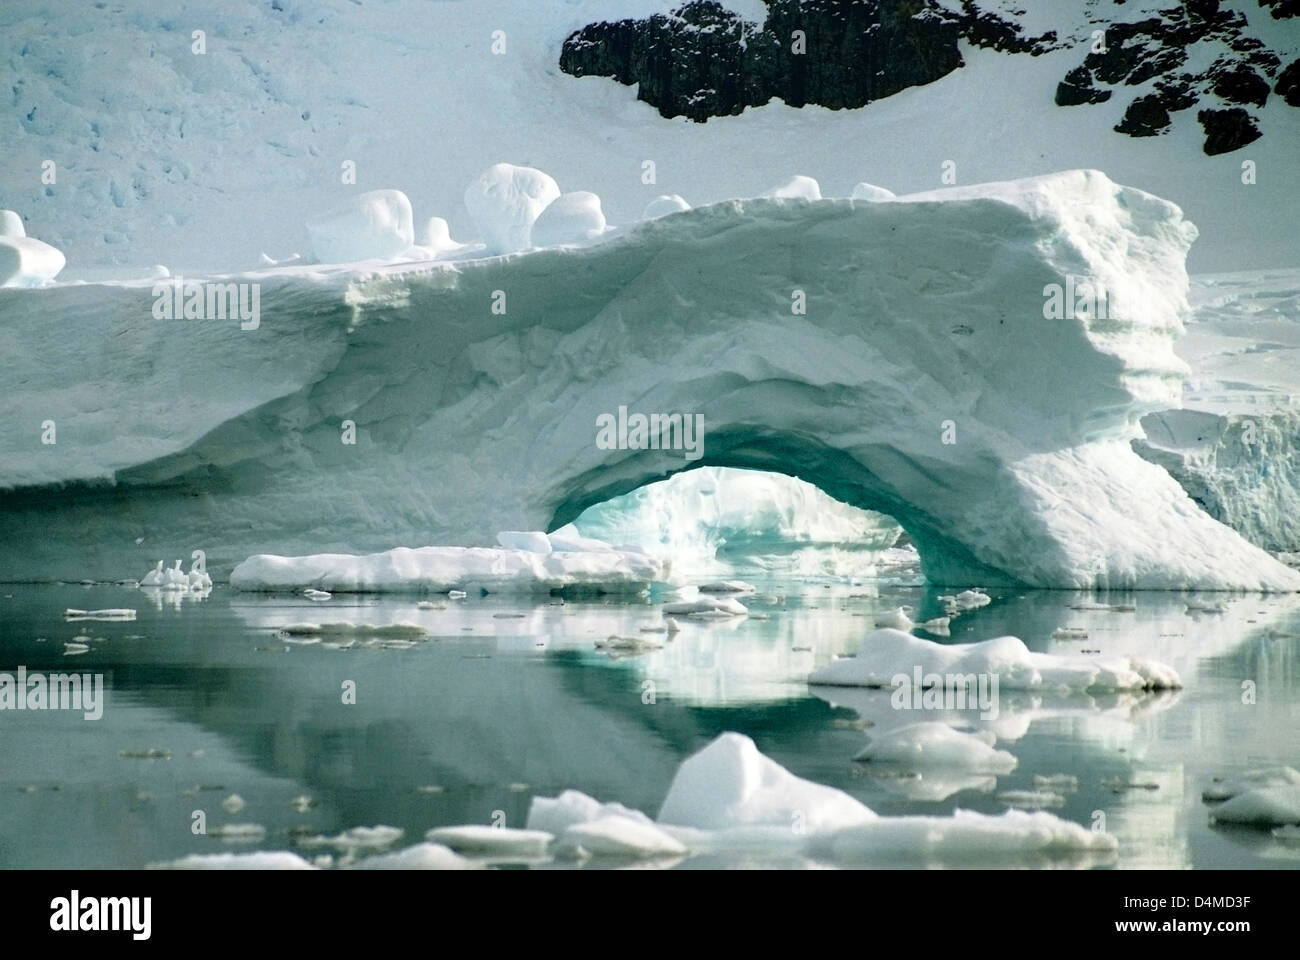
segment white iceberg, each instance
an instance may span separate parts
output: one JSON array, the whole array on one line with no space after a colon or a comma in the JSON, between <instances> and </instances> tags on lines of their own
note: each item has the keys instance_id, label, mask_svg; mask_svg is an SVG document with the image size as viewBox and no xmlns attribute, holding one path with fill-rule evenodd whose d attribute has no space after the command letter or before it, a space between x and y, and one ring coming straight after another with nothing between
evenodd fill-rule
<instances>
[{"instance_id":1,"label":"white iceberg","mask_svg":"<svg viewBox=\"0 0 1300 960\"><path fill-rule=\"evenodd\" d=\"M896 195L887 189L865 182L859 182L852 188L851 199L856 200L865 200L875 202L885 201L895 199Z\"/></svg>"},{"instance_id":2,"label":"white iceberg","mask_svg":"<svg viewBox=\"0 0 1300 960\"><path fill-rule=\"evenodd\" d=\"M480 825L463 825L430 829L425 836L426 840L462 854L501 856L535 857L544 856L554 835L545 831Z\"/></svg>"},{"instance_id":3,"label":"white iceberg","mask_svg":"<svg viewBox=\"0 0 1300 960\"><path fill-rule=\"evenodd\" d=\"M908 725L870 736L870 743L853 758L860 761L904 765L909 769L941 767L947 770L958 770L979 773L1008 773L1016 768L1018 762L1014 754L994 748L995 736L987 731L968 733L956 730L942 722L924 722Z\"/></svg>"},{"instance_id":4,"label":"white iceberg","mask_svg":"<svg viewBox=\"0 0 1300 960\"><path fill-rule=\"evenodd\" d=\"M562 194L546 206L532 226L531 241L534 246L545 247L587 243L599 239L608 229L599 196L584 190Z\"/></svg>"},{"instance_id":5,"label":"white iceberg","mask_svg":"<svg viewBox=\"0 0 1300 960\"><path fill-rule=\"evenodd\" d=\"M643 220L652 220L682 211L691 209L690 204L679 195L675 194L659 195L645 206L641 218Z\"/></svg>"}]
</instances>

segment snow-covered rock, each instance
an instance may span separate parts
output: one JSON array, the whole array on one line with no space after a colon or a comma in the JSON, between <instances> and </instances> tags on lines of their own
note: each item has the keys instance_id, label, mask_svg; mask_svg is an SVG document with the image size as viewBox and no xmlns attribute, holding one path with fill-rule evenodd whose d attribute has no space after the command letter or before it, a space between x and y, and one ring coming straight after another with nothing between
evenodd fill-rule
<instances>
[{"instance_id":1,"label":"snow-covered rock","mask_svg":"<svg viewBox=\"0 0 1300 960\"><path fill-rule=\"evenodd\" d=\"M485 171L466 189L464 196L465 205L483 237L489 253L502 254L524 250L533 245L531 230L544 209L562 195L555 180L540 170L499 162Z\"/></svg>"},{"instance_id":2,"label":"snow-covered rock","mask_svg":"<svg viewBox=\"0 0 1300 960\"><path fill-rule=\"evenodd\" d=\"M704 748L681 763L657 817L660 823L714 830L727 828L760 826L812 831L875 820L876 814L841 790L799 778L760 752L750 737L724 732Z\"/></svg>"},{"instance_id":3,"label":"snow-covered rock","mask_svg":"<svg viewBox=\"0 0 1300 960\"><path fill-rule=\"evenodd\" d=\"M586 243L599 239L607 230L606 218L601 208L600 198L595 194L584 190L562 194L546 206L532 226L531 241L534 246L544 247Z\"/></svg>"},{"instance_id":4,"label":"snow-covered rock","mask_svg":"<svg viewBox=\"0 0 1300 960\"><path fill-rule=\"evenodd\" d=\"M705 418L704 455L754 469L799 462L802 477L860 507L890 513L912 536L928 579L944 584L1295 590L1300 576L1204 513L1166 472L1131 451L1141 415L1177 404L1185 365L1170 349L1186 310L1185 253L1196 231L1172 204L1085 170L1013 182L953 188L882 203L737 201L692 209L584 250L317 274L290 267L258 275L263 321L255 332L221 322L184 325L153 320L149 285L89 285L3 293L8 348L0 355L0 382L28 386L0 395L0 489L24 492L1 503L0 577L115 575L145 559L133 545L145 523L152 543L203 544L216 579L247 555L383 550L395 543L488 544L499 529L541 530L575 519L587 506L685 468L683 450L597 446L597 419L633 402L648 412L697 412ZM1074 277L1105 288L1124 322L1044 318L1045 290L1074 284ZM505 215L492 222L527 225L533 195L506 178ZM52 346L38 334L61 316L76 316L78 335ZM59 423L58 455L30 438L30 424ZM116 484L112 508L77 491L99 482ZM807 314L791 314L793 289L807 294ZM343 422L355 424L357 446L339 444ZM507 312L491 313L495 290L509 291Z\"/></svg>"},{"instance_id":5,"label":"snow-covered rock","mask_svg":"<svg viewBox=\"0 0 1300 960\"><path fill-rule=\"evenodd\" d=\"M1182 686L1174 668L1155 661L1128 656L1102 657L1031 652L1020 639L1010 635L968 644L940 644L891 628L875 630L862 641L856 656L837 658L810 673L809 684L817 684L887 688L901 686L900 676L911 686L954 686L966 689L974 700L976 677L996 678L999 690L1054 690L1078 692L1110 692L1127 690L1172 689Z\"/></svg>"},{"instance_id":6,"label":"snow-covered rock","mask_svg":"<svg viewBox=\"0 0 1300 960\"><path fill-rule=\"evenodd\" d=\"M414 242L412 207L407 196L399 190L383 189L359 194L308 220L306 226L316 258L323 263L339 263L376 259L388 260L401 256Z\"/></svg>"},{"instance_id":7,"label":"snow-covered rock","mask_svg":"<svg viewBox=\"0 0 1300 960\"><path fill-rule=\"evenodd\" d=\"M658 196L646 204L641 216L641 220L652 220L675 213L691 209L690 204L678 194L669 194Z\"/></svg>"}]
</instances>

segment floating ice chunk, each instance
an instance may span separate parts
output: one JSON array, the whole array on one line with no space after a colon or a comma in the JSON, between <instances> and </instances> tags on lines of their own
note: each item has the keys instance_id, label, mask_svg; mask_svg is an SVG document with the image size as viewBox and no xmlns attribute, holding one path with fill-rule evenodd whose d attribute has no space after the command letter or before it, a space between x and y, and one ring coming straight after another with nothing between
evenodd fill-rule
<instances>
[{"instance_id":1,"label":"floating ice chunk","mask_svg":"<svg viewBox=\"0 0 1300 960\"><path fill-rule=\"evenodd\" d=\"M810 674L808 683L882 688L894 686L894 678L901 675L912 682L918 670L923 678L937 675L944 684L951 678L966 678L964 684L970 692L974 677L995 675L1002 690L1056 690L1076 692L1177 689L1182 682L1173 668L1155 661L1122 656L1107 659L1030 652L1019 638L1006 636L971 644L940 644L886 627L866 636L856 656L835 659Z\"/></svg>"},{"instance_id":2,"label":"floating ice chunk","mask_svg":"<svg viewBox=\"0 0 1300 960\"><path fill-rule=\"evenodd\" d=\"M1287 844L1300 844L1300 825L1288 825L1274 828L1271 832L1273 837Z\"/></svg>"},{"instance_id":3,"label":"floating ice chunk","mask_svg":"<svg viewBox=\"0 0 1300 960\"><path fill-rule=\"evenodd\" d=\"M837 862L902 859L932 860L949 863L990 858L1022 858L1028 854L1048 855L1081 852L1110 853L1119 845L1114 835L1089 830L1044 811L1011 810L997 817L959 809L950 817L916 816L882 818L813 836L809 844L809 852Z\"/></svg>"},{"instance_id":4,"label":"floating ice chunk","mask_svg":"<svg viewBox=\"0 0 1300 960\"><path fill-rule=\"evenodd\" d=\"M69 621L86 620L113 621L130 621L136 619L137 610L128 608L115 608L96 610L82 610L70 608L65 610L64 619Z\"/></svg>"},{"instance_id":5,"label":"floating ice chunk","mask_svg":"<svg viewBox=\"0 0 1300 960\"><path fill-rule=\"evenodd\" d=\"M51 245L30 237L20 236L0 236L0 287L36 287L52 279L66 266L66 259L63 253Z\"/></svg>"},{"instance_id":6,"label":"floating ice chunk","mask_svg":"<svg viewBox=\"0 0 1300 960\"><path fill-rule=\"evenodd\" d=\"M232 814L237 813L245 808L246 802L237 794L232 793L222 801L222 806L227 812Z\"/></svg>"},{"instance_id":7,"label":"floating ice chunk","mask_svg":"<svg viewBox=\"0 0 1300 960\"><path fill-rule=\"evenodd\" d=\"M647 858L684 856L689 850L680 841L656 825L625 816L607 815L597 819L575 824L566 829L557 842L560 848L571 851L579 848L595 856L603 856Z\"/></svg>"},{"instance_id":8,"label":"floating ice chunk","mask_svg":"<svg viewBox=\"0 0 1300 960\"><path fill-rule=\"evenodd\" d=\"M155 568L147 573L140 581L140 586L145 588L154 587L162 587L164 580L164 561L159 560L156 564Z\"/></svg>"},{"instance_id":9,"label":"floating ice chunk","mask_svg":"<svg viewBox=\"0 0 1300 960\"><path fill-rule=\"evenodd\" d=\"M652 220L691 209L691 205L679 195L674 194L670 195L660 195L649 202L644 209L642 215L641 220Z\"/></svg>"},{"instance_id":10,"label":"floating ice chunk","mask_svg":"<svg viewBox=\"0 0 1300 960\"><path fill-rule=\"evenodd\" d=\"M673 779L658 816L660 823L708 829L719 829L742 826L798 827L813 831L874 820L875 813L844 792L797 777L760 752L750 738L734 732L723 733L697 753L683 761Z\"/></svg>"},{"instance_id":11,"label":"floating ice chunk","mask_svg":"<svg viewBox=\"0 0 1300 960\"><path fill-rule=\"evenodd\" d=\"M1232 778L1218 778L1202 791L1202 800L1206 802L1220 802L1245 792L1256 789L1283 786L1293 786L1300 787L1300 772L1288 766L1274 766L1251 771Z\"/></svg>"},{"instance_id":12,"label":"floating ice chunk","mask_svg":"<svg viewBox=\"0 0 1300 960\"><path fill-rule=\"evenodd\" d=\"M333 837L319 835L302 839L299 844L305 848L332 847L339 850L350 851L365 849L379 849L390 846L402 837L404 831L399 828L383 825L372 827L354 827Z\"/></svg>"},{"instance_id":13,"label":"floating ice chunk","mask_svg":"<svg viewBox=\"0 0 1300 960\"><path fill-rule=\"evenodd\" d=\"M914 626L914 622L910 619L909 613L914 609L910 606L904 605L877 616L874 623L877 628L890 628L903 631L908 631Z\"/></svg>"},{"instance_id":14,"label":"floating ice chunk","mask_svg":"<svg viewBox=\"0 0 1300 960\"><path fill-rule=\"evenodd\" d=\"M812 201L821 200L822 196L819 184L814 178L802 175L795 175L781 185L772 188L759 195L764 198L785 199L800 199Z\"/></svg>"},{"instance_id":15,"label":"floating ice chunk","mask_svg":"<svg viewBox=\"0 0 1300 960\"><path fill-rule=\"evenodd\" d=\"M1034 788L1039 789L1063 790L1072 792L1078 790L1078 779L1075 775L1063 774L1035 775L1032 780Z\"/></svg>"},{"instance_id":16,"label":"floating ice chunk","mask_svg":"<svg viewBox=\"0 0 1300 960\"><path fill-rule=\"evenodd\" d=\"M362 193L309 220L306 225L316 257L321 263L340 263L374 259L391 260L403 254L414 243L412 210L409 198L400 190L384 189Z\"/></svg>"},{"instance_id":17,"label":"floating ice chunk","mask_svg":"<svg viewBox=\"0 0 1300 960\"><path fill-rule=\"evenodd\" d=\"M600 199L596 194L584 190L563 194L546 206L533 225L531 235L532 244L539 247L547 247L586 243L598 239L608 228L601 206Z\"/></svg>"},{"instance_id":18,"label":"floating ice chunk","mask_svg":"<svg viewBox=\"0 0 1300 960\"><path fill-rule=\"evenodd\" d=\"M868 746L855 756L854 760L906 765L910 768L933 766L983 773L1008 773L1016 768L1018 761L1012 753L994 748L995 736L989 732L965 733L939 722L922 722L871 736Z\"/></svg>"},{"instance_id":19,"label":"floating ice chunk","mask_svg":"<svg viewBox=\"0 0 1300 960\"><path fill-rule=\"evenodd\" d=\"M26 237L26 232L21 218L15 211L4 209L0 211L0 237L12 237L21 238Z\"/></svg>"},{"instance_id":20,"label":"floating ice chunk","mask_svg":"<svg viewBox=\"0 0 1300 960\"><path fill-rule=\"evenodd\" d=\"M863 200L877 202L895 199L896 195L888 189L865 182L859 182L852 188L851 198L855 200Z\"/></svg>"},{"instance_id":21,"label":"floating ice chunk","mask_svg":"<svg viewBox=\"0 0 1300 960\"><path fill-rule=\"evenodd\" d=\"M230 843L253 843L260 842L266 835L266 828L259 824L226 824L208 828L208 836Z\"/></svg>"},{"instance_id":22,"label":"floating ice chunk","mask_svg":"<svg viewBox=\"0 0 1300 960\"><path fill-rule=\"evenodd\" d=\"M444 846L433 843L420 843L396 852L369 856L354 865L353 869L372 870L447 870L470 869L476 865Z\"/></svg>"},{"instance_id":23,"label":"floating ice chunk","mask_svg":"<svg viewBox=\"0 0 1300 960\"><path fill-rule=\"evenodd\" d=\"M996 799L1000 802L1013 807L1031 809L1039 809L1047 807L1060 807L1065 805L1065 797L1061 794L1046 790L1012 790L997 794Z\"/></svg>"},{"instance_id":24,"label":"floating ice chunk","mask_svg":"<svg viewBox=\"0 0 1300 960\"><path fill-rule=\"evenodd\" d=\"M662 610L665 615L684 615L699 618L727 618L747 615L748 609L738 601L729 597L709 596L705 595L694 600L665 603Z\"/></svg>"},{"instance_id":25,"label":"floating ice chunk","mask_svg":"<svg viewBox=\"0 0 1300 960\"><path fill-rule=\"evenodd\" d=\"M502 547L546 555L553 552L552 544L546 533L538 531L502 531L497 534L497 541Z\"/></svg>"},{"instance_id":26,"label":"floating ice chunk","mask_svg":"<svg viewBox=\"0 0 1300 960\"><path fill-rule=\"evenodd\" d=\"M308 588L302 591L304 597L317 602L326 601L332 598L332 594L328 592L319 590L312 588Z\"/></svg>"},{"instance_id":27,"label":"floating ice chunk","mask_svg":"<svg viewBox=\"0 0 1300 960\"><path fill-rule=\"evenodd\" d=\"M546 831L476 825L464 825L435 828L428 831L425 836L426 840L442 845L460 853L468 853L507 856L534 857L544 856L554 836Z\"/></svg>"},{"instance_id":28,"label":"floating ice chunk","mask_svg":"<svg viewBox=\"0 0 1300 960\"><path fill-rule=\"evenodd\" d=\"M612 635L604 640L595 641L595 648L609 652L640 652L662 648L662 644L645 637L635 637Z\"/></svg>"},{"instance_id":29,"label":"floating ice chunk","mask_svg":"<svg viewBox=\"0 0 1300 960\"><path fill-rule=\"evenodd\" d=\"M286 851L257 851L245 853L192 854L172 861L148 864L149 869L166 869L189 870L203 869L214 870L309 870L317 868L296 854Z\"/></svg>"},{"instance_id":30,"label":"floating ice chunk","mask_svg":"<svg viewBox=\"0 0 1300 960\"><path fill-rule=\"evenodd\" d=\"M715 581L703 584L697 588L699 592L709 594L746 593L753 593L758 590L755 586L744 581L736 580L726 580L722 581Z\"/></svg>"},{"instance_id":31,"label":"floating ice chunk","mask_svg":"<svg viewBox=\"0 0 1300 960\"><path fill-rule=\"evenodd\" d=\"M628 818L651 825L652 820L640 811L629 808L619 803L603 803L577 790L566 790L555 798L533 796L526 821L526 830L544 832L558 836L573 825L613 816Z\"/></svg>"},{"instance_id":32,"label":"floating ice chunk","mask_svg":"<svg viewBox=\"0 0 1300 960\"><path fill-rule=\"evenodd\" d=\"M430 632L428 628L418 624L407 622L398 622L387 624L369 624L346 621L324 623L299 623L289 624L281 628L282 633L292 636L313 636L358 635L398 639L427 636Z\"/></svg>"},{"instance_id":33,"label":"floating ice chunk","mask_svg":"<svg viewBox=\"0 0 1300 960\"><path fill-rule=\"evenodd\" d=\"M1237 794L1213 809L1210 818L1211 823L1234 823L1258 826L1275 826L1300 823L1300 785L1286 784L1250 789Z\"/></svg>"},{"instance_id":34,"label":"floating ice chunk","mask_svg":"<svg viewBox=\"0 0 1300 960\"><path fill-rule=\"evenodd\" d=\"M381 553L364 555L324 554L300 557L256 555L240 563L231 574L230 583L236 589L250 591L299 590L308 586L335 592L439 592L470 587L495 592L547 592L558 589L581 590L600 593L638 593L667 577L667 564L640 552L615 550L563 550L549 537L553 550L550 554L493 547L444 547L398 548Z\"/></svg>"},{"instance_id":35,"label":"floating ice chunk","mask_svg":"<svg viewBox=\"0 0 1300 960\"><path fill-rule=\"evenodd\" d=\"M524 250L532 246L531 232L534 224L547 206L562 195L555 180L540 170L503 163L487 168L467 189L464 196L465 205L482 234L490 254L504 254Z\"/></svg>"}]
</instances>

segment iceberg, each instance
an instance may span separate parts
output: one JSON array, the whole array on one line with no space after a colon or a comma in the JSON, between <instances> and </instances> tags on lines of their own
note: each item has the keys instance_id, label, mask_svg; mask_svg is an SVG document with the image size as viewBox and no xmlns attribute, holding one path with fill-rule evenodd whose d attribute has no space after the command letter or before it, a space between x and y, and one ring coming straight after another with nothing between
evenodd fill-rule
<instances>
[{"instance_id":1,"label":"iceberg","mask_svg":"<svg viewBox=\"0 0 1300 960\"><path fill-rule=\"evenodd\" d=\"M400 256L412 246L414 240L412 207L406 195L398 190L387 189L365 192L308 221L307 228L316 257L323 263L335 263L376 259L388 260Z\"/></svg>"},{"instance_id":2,"label":"iceberg","mask_svg":"<svg viewBox=\"0 0 1300 960\"><path fill-rule=\"evenodd\" d=\"M18 386L0 398L1 579L116 577L152 562L143 551L204 549L215 580L246 557L389 551L396 544L489 544L498 530L556 530L591 506L697 465L788 471L850 506L890 515L910 536L933 583L1064 587L1298 590L1300 575L1206 514L1167 472L1131 450L1145 414L1178 406L1187 365L1171 349L1187 312L1185 256L1196 232L1175 205L1087 170L903 196L891 202L751 200L726 201L638 224L594 247L535 250L513 257L346 268L277 267L228 279L261 284L262 324L254 331L226 321L154 320L147 281L0 291L7 348L0 354L0 381ZM638 410L700 414L706 426L701 460L637 444L606 450L595 442L598 419L631 402ZM477 185L487 218L514 247L552 196L546 179L506 172ZM1046 319L1045 291L1085 282L1108 292L1111 314ZM79 332L51 349L45 331L70 317ZM284 562L260 560L243 571L271 581ZM57 424L57 444L42 443L32 425ZM509 292L507 309L493 310L493 291ZM434 583L448 566L433 549ZM355 561L356 583L369 576L368 562Z\"/></svg>"}]
</instances>

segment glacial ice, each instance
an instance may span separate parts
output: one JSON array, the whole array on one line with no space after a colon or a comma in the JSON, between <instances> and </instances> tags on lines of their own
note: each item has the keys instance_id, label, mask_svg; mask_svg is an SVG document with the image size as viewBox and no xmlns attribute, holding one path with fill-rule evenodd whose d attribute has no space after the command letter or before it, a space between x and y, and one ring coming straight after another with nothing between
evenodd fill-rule
<instances>
[{"instance_id":1,"label":"glacial ice","mask_svg":"<svg viewBox=\"0 0 1300 960\"><path fill-rule=\"evenodd\" d=\"M690 204L677 194L657 196L646 205L641 216L641 220L652 220L675 213L691 209Z\"/></svg>"},{"instance_id":2,"label":"glacial ice","mask_svg":"<svg viewBox=\"0 0 1300 960\"><path fill-rule=\"evenodd\" d=\"M460 854L504 856L536 857L544 855L554 835L544 831L482 825L466 825L435 828L428 831L425 836L426 840L450 849Z\"/></svg>"},{"instance_id":3,"label":"glacial ice","mask_svg":"<svg viewBox=\"0 0 1300 960\"><path fill-rule=\"evenodd\" d=\"M388 260L401 256L414 242L412 207L408 198L400 190L384 189L361 193L308 220L307 228L315 255L320 263L339 263L377 259Z\"/></svg>"},{"instance_id":4,"label":"glacial ice","mask_svg":"<svg viewBox=\"0 0 1300 960\"><path fill-rule=\"evenodd\" d=\"M880 733L873 733L867 746L854 756L854 760L905 765L909 770L922 767L998 774L1011 772L1018 764L1016 757L1007 751L995 749L993 735L987 732L967 733L940 722L924 722L900 727Z\"/></svg>"},{"instance_id":5,"label":"glacial ice","mask_svg":"<svg viewBox=\"0 0 1300 960\"><path fill-rule=\"evenodd\" d=\"M942 644L919 638L893 628L878 629L863 639L856 656L837 658L810 673L809 684L892 688L895 677L904 676L911 684L918 669L926 685L932 682L928 677L961 677L996 676L1001 690L1027 690L1093 692L1179 688L1182 682L1173 668L1153 660L1127 656L1099 657L1031 652L1018 637L1004 636L981 642L961 644ZM968 680L963 686L973 687L974 680Z\"/></svg>"},{"instance_id":6,"label":"glacial ice","mask_svg":"<svg viewBox=\"0 0 1300 960\"><path fill-rule=\"evenodd\" d=\"M819 184L814 178L803 175L795 175L784 182L764 192L760 196L773 199L799 199L811 201L817 201L823 199Z\"/></svg>"},{"instance_id":7,"label":"glacial ice","mask_svg":"<svg viewBox=\"0 0 1300 960\"><path fill-rule=\"evenodd\" d=\"M583 191L562 194L546 206L532 226L531 241L536 246L547 247L587 243L599 239L608 229L599 198L596 194Z\"/></svg>"},{"instance_id":8,"label":"glacial ice","mask_svg":"<svg viewBox=\"0 0 1300 960\"><path fill-rule=\"evenodd\" d=\"M481 233L490 254L504 254L525 250L532 246L531 230L545 208L562 195L554 179L540 170L500 162L487 169L467 189L464 196L465 205Z\"/></svg>"},{"instance_id":9,"label":"glacial ice","mask_svg":"<svg viewBox=\"0 0 1300 960\"><path fill-rule=\"evenodd\" d=\"M0 398L4 543L0 543L0 578L118 576L147 562L136 542L144 529L160 550L204 548L217 579L249 555L385 550L395 543L484 544L500 529L548 530L575 520L587 507L692 466L784 467L849 505L890 515L913 537L926 577L939 584L1297 590L1300 576L1207 515L1166 472L1132 452L1141 416L1177 405L1186 365L1171 350L1186 311L1185 252L1196 232L1173 205L1087 170L950 189L885 202L736 200L682 212L582 250L538 250L525 256L346 270L287 267L230 278L261 283L262 324L252 332L235 323L153 320L148 284L89 284L1 292L8 345L0 356L2 382L31 385ZM648 411L699 412L707 421L703 461L686 462L680 450L602 449L593 442L596 418L632 401ZM499 239L518 250L550 178L499 171L470 190ZM1044 320L1044 288L1075 277L1106 287L1120 318ZM76 315L79 335L51 345L37 333L58 316ZM28 424L59 423L58 446L40 445ZM492 313L492 291L509 287L509 311ZM355 423L357 446L339 444L342 422ZM806 313L791 313L792 290L807 294Z\"/></svg>"},{"instance_id":10,"label":"glacial ice","mask_svg":"<svg viewBox=\"0 0 1300 960\"><path fill-rule=\"evenodd\" d=\"M37 239L23 236L0 236L0 287L36 287L54 278L63 268L66 262L63 253L51 245Z\"/></svg>"},{"instance_id":11,"label":"glacial ice","mask_svg":"<svg viewBox=\"0 0 1300 960\"><path fill-rule=\"evenodd\" d=\"M851 194L851 199L858 200L864 200L876 202L895 199L896 195L887 189L864 182L859 182L854 187Z\"/></svg>"}]
</instances>

